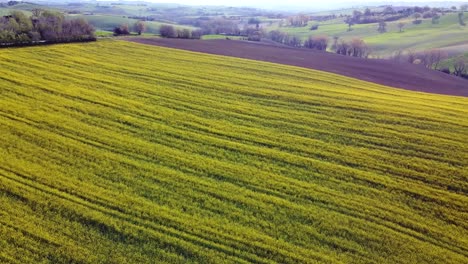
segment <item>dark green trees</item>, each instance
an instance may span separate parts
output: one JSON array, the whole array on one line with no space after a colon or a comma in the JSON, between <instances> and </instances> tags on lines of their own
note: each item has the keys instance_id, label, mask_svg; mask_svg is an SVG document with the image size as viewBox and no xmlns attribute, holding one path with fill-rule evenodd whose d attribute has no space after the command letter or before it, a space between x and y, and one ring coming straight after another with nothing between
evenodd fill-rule
<instances>
[{"instance_id":1,"label":"dark green trees","mask_svg":"<svg viewBox=\"0 0 468 264\"><path fill-rule=\"evenodd\" d=\"M83 19L66 20L61 13L51 11L33 10L33 14L30 18L20 11L15 11L8 15L0 18L0 45L24 45L41 42L63 42L80 41L95 40L94 29L88 22Z\"/></svg>"}]
</instances>

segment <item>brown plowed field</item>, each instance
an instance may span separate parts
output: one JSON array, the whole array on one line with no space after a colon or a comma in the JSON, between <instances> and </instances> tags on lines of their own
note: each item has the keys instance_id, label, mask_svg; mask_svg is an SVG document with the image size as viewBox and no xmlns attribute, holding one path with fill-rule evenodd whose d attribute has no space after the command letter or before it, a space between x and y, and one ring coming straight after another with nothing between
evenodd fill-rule
<instances>
[{"instance_id":1,"label":"brown plowed field","mask_svg":"<svg viewBox=\"0 0 468 264\"><path fill-rule=\"evenodd\" d=\"M284 64L320 70L356 78L388 86L423 92L461 96L468 96L468 80L448 75L444 73L427 69L423 67L406 63L398 63L393 61L372 59L368 60L317 51L241 41L227 40L190 40L155 38L131 38L127 40L140 43L206 53L236 57Z\"/></svg>"}]
</instances>

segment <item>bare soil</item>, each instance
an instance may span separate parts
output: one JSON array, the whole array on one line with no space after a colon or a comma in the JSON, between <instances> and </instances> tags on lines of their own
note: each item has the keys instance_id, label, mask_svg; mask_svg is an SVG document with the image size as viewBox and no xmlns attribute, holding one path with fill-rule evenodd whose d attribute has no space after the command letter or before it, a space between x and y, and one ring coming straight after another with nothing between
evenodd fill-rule
<instances>
[{"instance_id":1,"label":"bare soil","mask_svg":"<svg viewBox=\"0 0 468 264\"><path fill-rule=\"evenodd\" d=\"M388 86L410 90L424 92L468 97L468 80L453 76L437 71L427 69L422 66L377 59L365 59L345 56L324 52L266 44L243 41L225 40L196 40L153 38L128 38L126 40L140 43L213 54L257 60L309 68L343 75Z\"/></svg>"}]
</instances>

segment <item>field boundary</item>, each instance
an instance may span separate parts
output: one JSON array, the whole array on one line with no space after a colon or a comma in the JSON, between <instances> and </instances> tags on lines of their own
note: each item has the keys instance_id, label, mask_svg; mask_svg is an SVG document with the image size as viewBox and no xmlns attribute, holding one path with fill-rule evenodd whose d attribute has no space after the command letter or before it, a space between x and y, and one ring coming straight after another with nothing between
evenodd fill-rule
<instances>
[{"instance_id":1,"label":"field boundary","mask_svg":"<svg viewBox=\"0 0 468 264\"><path fill-rule=\"evenodd\" d=\"M190 40L155 38L128 38L124 40L145 44L205 53L263 61L295 66L329 72L354 78L387 86L422 92L468 97L468 81L460 78L412 64L379 59L366 59L344 56L336 54L296 48L287 48L264 44L259 44L243 41L221 40Z\"/></svg>"}]
</instances>

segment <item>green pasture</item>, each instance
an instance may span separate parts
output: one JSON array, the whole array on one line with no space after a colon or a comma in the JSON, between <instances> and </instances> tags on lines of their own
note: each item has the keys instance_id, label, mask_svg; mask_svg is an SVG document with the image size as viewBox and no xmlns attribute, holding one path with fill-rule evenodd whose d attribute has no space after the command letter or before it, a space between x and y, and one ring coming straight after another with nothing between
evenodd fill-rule
<instances>
[{"instance_id":1,"label":"green pasture","mask_svg":"<svg viewBox=\"0 0 468 264\"><path fill-rule=\"evenodd\" d=\"M99 30L112 31L116 27L125 24L129 25L130 29L132 29L135 23L139 21L135 19L131 19L125 16L107 15L71 15L68 17L75 18L79 17L83 18ZM176 24L165 23L154 21L145 21L146 28L147 28L146 32L154 34L159 33L159 26L166 24L172 25L176 28L180 28L195 29L194 27L178 25Z\"/></svg>"},{"instance_id":2,"label":"green pasture","mask_svg":"<svg viewBox=\"0 0 468 264\"><path fill-rule=\"evenodd\" d=\"M295 35L299 36L303 39L316 35L325 35L330 37L330 44L334 35L346 40L354 38L362 38L373 50L374 55L387 56L398 50L405 50L410 49L415 51L436 48L442 48L465 43L468 43L468 27L459 25L457 14L448 14L441 17L439 24L432 24L430 19L423 20L422 24L416 25L412 24L412 19L404 19L399 21L387 22L387 32L382 34L377 32L378 24L361 24L353 25L351 31L348 31L348 25L344 23L342 18L338 18L333 20L322 22L311 21L307 27L278 27L277 23L272 26L267 28L267 31L277 29ZM318 30L311 31L309 27L315 24L319 24ZM398 23L405 23L403 31L399 33ZM465 15L465 19L468 23L468 15Z\"/></svg>"}]
</instances>

